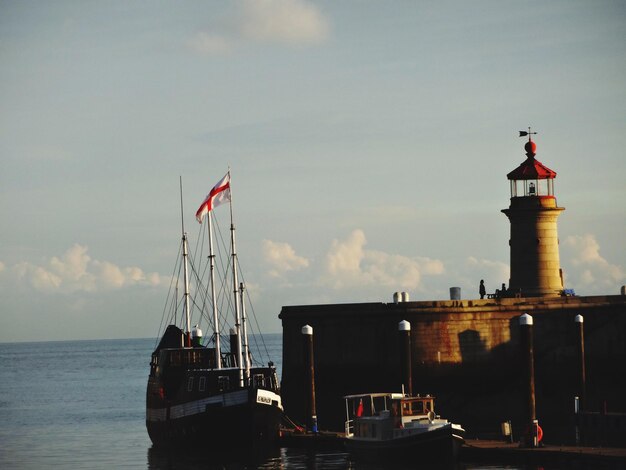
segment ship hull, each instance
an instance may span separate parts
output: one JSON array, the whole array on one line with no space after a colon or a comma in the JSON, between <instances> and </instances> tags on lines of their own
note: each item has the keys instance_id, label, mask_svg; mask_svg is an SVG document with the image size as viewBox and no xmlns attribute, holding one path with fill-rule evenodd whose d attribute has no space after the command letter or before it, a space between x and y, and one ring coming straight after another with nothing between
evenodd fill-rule
<instances>
[{"instance_id":1,"label":"ship hull","mask_svg":"<svg viewBox=\"0 0 626 470\"><path fill-rule=\"evenodd\" d=\"M282 408L270 403L258 403L257 389L242 389L231 392L212 396L208 398L181 403L172 403L167 406L147 409L146 427L154 445L160 447L193 447L197 449L214 450L257 448L272 446L277 443L282 412Z\"/></svg>"},{"instance_id":2,"label":"ship hull","mask_svg":"<svg viewBox=\"0 0 626 470\"><path fill-rule=\"evenodd\" d=\"M349 452L359 459L386 460L386 461L401 460L427 461L444 463L454 461L464 441L464 430L449 425L442 428L417 434L412 434L402 437L381 440L350 437L346 439L346 447Z\"/></svg>"}]
</instances>

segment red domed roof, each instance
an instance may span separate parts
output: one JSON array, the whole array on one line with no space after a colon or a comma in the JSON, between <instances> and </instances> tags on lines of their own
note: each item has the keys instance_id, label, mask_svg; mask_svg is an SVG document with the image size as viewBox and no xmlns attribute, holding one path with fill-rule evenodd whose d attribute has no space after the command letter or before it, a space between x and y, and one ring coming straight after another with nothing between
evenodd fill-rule
<instances>
[{"instance_id":1,"label":"red domed roof","mask_svg":"<svg viewBox=\"0 0 626 470\"><path fill-rule=\"evenodd\" d=\"M526 151L527 159L517 168L508 174L507 177L510 180L520 180L543 179L552 179L556 177L556 172L550 169L534 158L537 146L530 138L524 147Z\"/></svg>"}]
</instances>

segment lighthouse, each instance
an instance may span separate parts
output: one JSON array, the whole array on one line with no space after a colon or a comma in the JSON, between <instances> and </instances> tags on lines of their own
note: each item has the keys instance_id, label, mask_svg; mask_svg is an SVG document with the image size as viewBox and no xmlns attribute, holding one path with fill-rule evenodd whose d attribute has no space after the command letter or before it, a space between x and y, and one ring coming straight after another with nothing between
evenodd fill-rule
<instances>
[{"instance_id":1,"label":"lighthouse","mask_svg":"<svg viewBox=\"0 0 626 470\"><path fill-rule=\"evenodd\" d=\"M528 142L524 145L527 159L507 175L510 185L510 207L501 211L510 219L510 278L507 296L537 297L558 296L563 290L563 278L560 266L559 245L557 230L557 218L565 208L558 207L554 189L555 172L534 158L538 149L532 138L533 132L520 131L520 137L528 136Z\"/></svg>"}]
</instances>

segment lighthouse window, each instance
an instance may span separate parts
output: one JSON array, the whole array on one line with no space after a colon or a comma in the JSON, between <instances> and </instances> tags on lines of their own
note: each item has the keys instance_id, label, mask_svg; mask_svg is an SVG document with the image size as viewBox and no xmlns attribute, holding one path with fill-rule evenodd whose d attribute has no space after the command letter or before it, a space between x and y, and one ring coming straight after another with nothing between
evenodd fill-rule
<instances>
[{"instance_id":1,"label":"lighthouse window","mask_svg":"<svg viewBox=\"0 0 626 470\"><path fill-rule=\"evenodd\" d=\"M206 387L206 377L202 376L204 377L200 377L199 382L199 391L205 391Z\"/></svg>"},{"instance_id":2,"label":"lighthouse window","mask_svg":"<svg viewBox=\"0 0 626 470\"><path fill-rule=\"evenodd\" d=\"M193 387L194 377L190 377L188 378L187 391L192 391L193 389Z\"/></svg>"}]
</instances>

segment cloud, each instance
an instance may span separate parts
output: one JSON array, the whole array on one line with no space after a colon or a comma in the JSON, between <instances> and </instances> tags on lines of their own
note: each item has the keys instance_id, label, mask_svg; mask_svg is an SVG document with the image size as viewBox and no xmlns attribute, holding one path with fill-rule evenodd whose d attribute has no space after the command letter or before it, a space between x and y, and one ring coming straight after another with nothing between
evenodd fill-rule
<instances>
[{"instance_id":1,"label":"cloud","mask_svg":"<svg viewBox=\"0 0 626 470\"><path fill-rule=\"evenodd\" d=\"M326 255L326 265L328 274L332 276L338 276L342 274L346 274L352 277L360 275L361 271L361 263L365 256L365 252L364 248L366 241L364 232L360 230L354 230L346 241L333 240L330 252Z\"/></svg>"},{"instance_id":2,"label":"cloud","mask_svg":"<svg viewBox=\"0 0 626 470\"><path fill-rule=\"evenodd\" d=\"M328 33L328 23L316 6L303 0L247 0L243 2L242 33L245 37L255 40L296 44L301 43L315 43L323 41Z\"/></svg>"},{"instance_id":3,"label":"cloud","mask_svg":"<svg viewBox=\"0 0 626 470\"><path fill-rule=\"evenodd\" d=\"M309 266L309 260L296 254L293 248L287 243L276 242L269 240L263 240L262 245L262 251L264 260L271 266L270 275L273 277L280 277L288 271L296 271L305 268Z\"/></svg>"},{"instance_id":4,"label":"cloud","mask_svg":"<svg viewBox=\"0 0 626 470\"><path fill-rule=\"evenodd\" d=\"M15 280L20 284L26 284L38 291L52 293L93 292L118 289L134 285L156 286L162 284L161 276L156 273L145 274L139 267L120 267L107 261L94 260L87 254L88 248L79 244L75 244L60 257L53 257L48 261L40 265L24 262L19 263L10 268L0 270L12 273Z\"/></svg>"},{"instance_id":5,"label":"cloud","mask_svg":"<svg viewBox=\"0 0 626 470\"><path fill-rule=\"evenodd\" d=\"M562 259L572 264L568 269L564 269L566 280L566 287L577 289L583 289L588 292L599 294L613 293L619 286L623 284L626 276L623 268L617 265L610 264L607 260L600 255L600 247L594 235L590 234L568 236L562 245L563 249L561 255Z\"/></svg>"},{"instance_id":6,"label":"cloud","mask_svg":"<svg viewBox=\"0 0 626 470\"><path fill-rule=\"evenodd\" d=\"M275 43L293 45L322 43L329 35L329 23L327 19L315 5L304 0L242 0L236 4L237 8L231 14L231 18L220 24L211 25L205 30L199 32L187 41L187 46L196 52L209 55L221 55L229 53L238 48L251 43Z\"/></svg>"},{"instance_id":7,"label":"cloud","mask_svg":"<svg viewBox=\"0 0 626 470\"><path fill-rule=\"evenodd\" d=\"M419 288L423 275L437 276L445 272L444 266L441 261L428 258L414 258L366 249L366 237L362 230L356 229L344 240L334 240L329 251L326 256L325 271L322 280L322 284L338 289L373 286L407 290Z\"/></svg>"},{"instance_id":8,"label":"cloud","mask_svg":"<svg viewBox=\"0 0 626 470\"><path fill-rule=\"evenodd\" d=\"M470 256L459 261L449 260L444 264L442 260L423 257L411 257L376 250L368 249L366 234L357 228L344 238L333 240L319 263L297 256L289 244L267 242L263 249L266 261L272 265L273 275L289 273L290 286L300 287L303 292L316 292L316 296L332 302L337 301L337 296L348 296L352 302L365 298L380 298L381 294L400 290L410 292L414 299L424 295L427 299L448 298L450 285L462 287L464 298L477 298L479 280L484 278L488 293L499 289L502 283L508 284L510 276L510 266L507 262ZM598 243L593 235L567 237L561 245L561 259L569 262L564 267L567 288L574 288L580 295L596 295L616 292L625 280L624 268L610 263L603 257Z\"/></svg>"}]
</instances>

